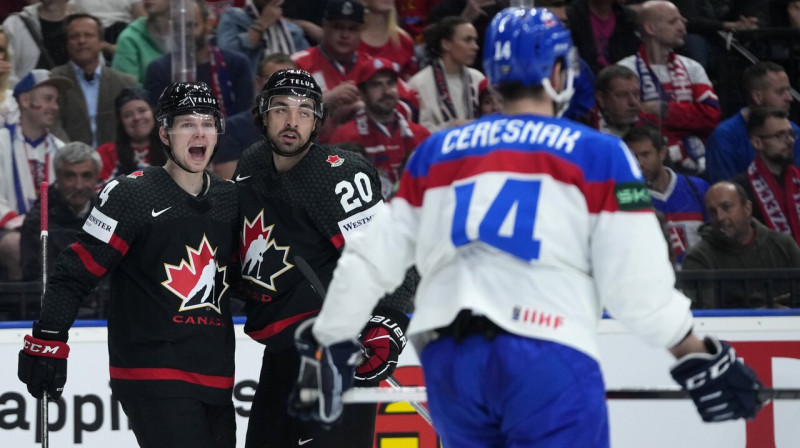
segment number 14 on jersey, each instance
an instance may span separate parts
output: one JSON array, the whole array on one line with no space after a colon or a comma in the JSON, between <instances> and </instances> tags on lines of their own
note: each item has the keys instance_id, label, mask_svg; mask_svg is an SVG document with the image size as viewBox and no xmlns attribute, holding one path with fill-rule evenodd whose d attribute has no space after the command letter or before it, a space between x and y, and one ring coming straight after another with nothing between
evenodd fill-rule
<instances>
[{"instance_id":1,"label":"number 14 on jersey","mask_svg":"<svg viewBox=\"0 0 800 448\"><path fill-rule=\"evenodd\" d=\"M540 241L533 238L541 185L541 180L506 179L497 194L490 201L487 208L484 200L476 201L476 181L455 187L455 197L456 201L451 238L454 245L459 247L474 241L479 241L527 261L539 259ZM474 222L480 223L475 229Z\"/></svg>"}]
</instances>

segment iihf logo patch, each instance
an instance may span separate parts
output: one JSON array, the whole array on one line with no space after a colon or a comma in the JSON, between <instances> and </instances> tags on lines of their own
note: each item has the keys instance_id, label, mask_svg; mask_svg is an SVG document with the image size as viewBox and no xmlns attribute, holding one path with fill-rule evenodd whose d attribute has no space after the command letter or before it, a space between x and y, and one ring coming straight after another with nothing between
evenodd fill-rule
<instances>
[{"instance_id":1,"label":"iihf logo patch","mask_svg":"<svg viewBox=\"0 0 800 448\"><path fill-rule=\"evenodd\" d=\"M197 248L186 246L187 254L187 259L181 259L178 265L164 264L167 280L160 284L182 300L178 311L183 311L200 308L207 307L221 315L220 302L229 285L226 281L227 266L220 267L215 258L217 248L212 248L205 234Z\"/></svg>"},{"instance_id":2,"label":"iihf logo patch","mask_svg":"<svg viewBox=\"0 0 800 448\"><path fill-rule=\"evenodd\" d=\"M337 155L329 155L326 160L327 162L331 164L331 167L336 167L340 166L344 163L344 159L340 157Z\"/></svg>"}]
</instances>

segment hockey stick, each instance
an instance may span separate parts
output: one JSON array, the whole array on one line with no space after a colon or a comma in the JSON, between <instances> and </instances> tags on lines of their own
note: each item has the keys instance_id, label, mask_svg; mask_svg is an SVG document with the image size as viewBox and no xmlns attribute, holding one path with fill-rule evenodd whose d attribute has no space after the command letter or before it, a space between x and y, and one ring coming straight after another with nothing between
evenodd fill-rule
<instances>
[{"instance_id":1,"label":"hockey stick","mask_svg":"<svg viewBox=\"0 0 800 448\"><path fill-rule=\"evenodd\" d=\"M295 255L294 260L295 264L304 276L310 283L313 289L324 299L326 295L326 290L317 275L306 261L302 257ZM429 424L433 427L433 424L428 409L420 402L426 400L397 400L400 401L408 401L412 408ZM401 391L405 388L392 376L388 376L387 381L393 389L386 390L396 390ZM301 397L305 396L305 391L302 391ZM374 389L372 388L354 388L357 389Z\"/></svg>"},{"instance_id":2,"label":"hockey stick","mask_svg":"<svg viewBox=\"0 0 800 448\"><path fill-rule=\"evenodd\" d=\"M48 191L49 185L47 181L43 181L40 185L40 239L42 266L42 289L40 303L40 307L43 308L47 281L47 254L48 232ZM48 418L48 407L49 397L47 391L44 390L40 406L41 420L40 424L41 428L41 444L42 448L49 448Z\"/></svg>"},{"instance_id":3,"label":"hockey stick","mask_svg":"<svg viewBox=\"0 0 800 448\"><path fill-rule=\"evenodd\" d=\"M433 426L432 419L428 410L421 402L423 400L419 400L415 401L409 401L409 403L414 410L430 425ZM389 385L395 390L402 390L403 388L402 384L398 382L392 374L386 380Z\"/></svg>"},{"instance_id":4,"label":"hockey stick","mask_svg":"<svg viewBox=\"0 0 800 448\"><path fill-rule=\"evenodd\" d=\"M344 403L361 403L415 401L420 402L427 401L427 392L425 387L381 388L352 388L344 393L342 399ZM689 397L683 390L676 386L663 386L657 387L610 389L606 391L606 399L688 399ZM765 388L759 391L759 396L763 401L772 400L789 400L800 399L800 389L794 388ZM303 396L313 400L317 390L303 390Z\"/></svg>"}]
</instances>

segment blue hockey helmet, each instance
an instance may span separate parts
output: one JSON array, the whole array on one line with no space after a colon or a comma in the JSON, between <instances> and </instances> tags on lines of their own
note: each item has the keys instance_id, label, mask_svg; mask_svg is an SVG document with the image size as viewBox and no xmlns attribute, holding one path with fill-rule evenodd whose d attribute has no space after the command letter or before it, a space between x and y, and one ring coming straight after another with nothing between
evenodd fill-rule
<instances>
[{"instance_id":1,"label":"blue hockey helmet","mask_svg":"<svg viewBox=\"0 0 800 448\"><path fill-rule=\"evenodd\" d=\"M579 63L577 53L573 45L570 33L553 13L544 8L531 8L509 7L495 15L487 31L484 42L483 67L491 85L495 86L508 82L518 82L526 86L542 86L547 93L558 105L557 109L565 109L574 92L573 82L579 71ZM556 92L549 80L555 65L559 61L564 65L567 77L562 92Z\"/></svg>"}]
</instances>

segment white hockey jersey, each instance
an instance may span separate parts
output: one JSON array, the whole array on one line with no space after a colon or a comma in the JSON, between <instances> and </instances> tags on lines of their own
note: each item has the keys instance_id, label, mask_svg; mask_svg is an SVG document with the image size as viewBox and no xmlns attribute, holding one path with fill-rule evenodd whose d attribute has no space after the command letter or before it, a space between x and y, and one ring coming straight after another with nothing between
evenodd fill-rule
<instances>
[{"instance_id":1,"label":"white hockey jersey","mask_svg":"<svg viewBox=\"0 0 800 448\"><path fill-rule=\"evenodd\" d=\"M447 326L463 308L482 314L509 332L529 337L557 341L598 358L595 330L604 310L655 345L670 347L679 343L693 325L689 300L673 288L674 278L663 237L635 159L620 139L565 120L530 115L520 116L490 115L470 124L434 134L417 149L406 167L397 196L375 218L366 230L348 240L313 333L323 345L355 336L377 299L401 283L405 270L414 263L422 276L409 333L414 334Z\"/></svg>"}]
</instances>

